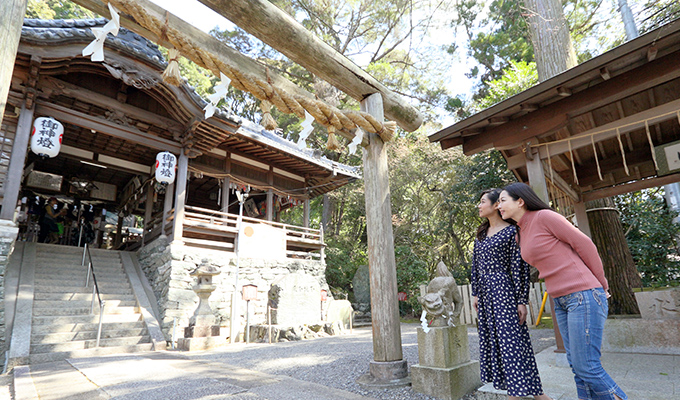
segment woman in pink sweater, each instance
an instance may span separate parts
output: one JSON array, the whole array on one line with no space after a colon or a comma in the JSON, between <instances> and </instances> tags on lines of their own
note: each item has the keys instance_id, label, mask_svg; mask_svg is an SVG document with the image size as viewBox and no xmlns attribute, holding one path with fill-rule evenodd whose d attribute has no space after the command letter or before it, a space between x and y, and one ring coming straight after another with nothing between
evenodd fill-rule
<instances>
[{"instance_id":1,"label":"woman in pink sweater","mask_svg":"<svg viewBox=\"0 0 680 400\"><path fill-rule=\"evenodd\" d=\"M518 238L523 259L538 269L541 278L545 279L546 289L555 302L555 315L564 343L568 360L575 376L578 398L582 400L628 400L627 396L603 368L600 361L603 329L608 312L608 285L597 249L590 239L540 199L530 187L523 183L515 183L505 187L500 195L498 208L503 219L511 219L516 221L519 229Z\"/></svg>"}]
</instances>

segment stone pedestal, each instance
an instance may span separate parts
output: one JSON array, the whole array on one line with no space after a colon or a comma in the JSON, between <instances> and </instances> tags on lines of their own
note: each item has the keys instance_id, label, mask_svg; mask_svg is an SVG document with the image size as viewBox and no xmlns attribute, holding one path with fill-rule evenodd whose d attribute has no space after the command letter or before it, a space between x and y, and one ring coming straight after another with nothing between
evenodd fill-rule
<instances>
[{"instance_id":1,"label":"stone pedestal","mask_svg":"<svg viewBox=\"0 0 680 400\"><path fill-rule=\"evenodd\" d=\"M411 380L408 374L408 367L406 359L388 362L369 361L369 373L363 375L357 379L357 383L366 388L372 389L391 388L406 386L411 385Z\"/></svg>"},{"instance_id":2,"label":"stone pedestal","mask_svg":"<svg viewBox=\"0 0 680 400\"><path fill-rule=\"evenodd\" d=\"M422 393L441 399L452 400L457 400L481 386L479 361L470 361L468 339L466 325L453 327L440 327L430 328L429 332L425 333L422 328L418 329L419 364L411 366L411 377L413 390Z\"/></svg>"}]
</instances>

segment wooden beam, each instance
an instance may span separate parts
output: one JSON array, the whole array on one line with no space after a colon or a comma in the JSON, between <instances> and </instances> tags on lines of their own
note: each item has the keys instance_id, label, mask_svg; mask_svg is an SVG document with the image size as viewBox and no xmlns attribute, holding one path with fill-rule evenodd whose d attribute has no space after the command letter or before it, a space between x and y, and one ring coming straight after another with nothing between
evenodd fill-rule
<instances>
[{"instance_id":1,"label":"wooden beam","mask_svg":"<svg viewBox=\"0 0 680 400\"><path fill-rule=\"evenodd\" d=\"M88 129L93 129L100 133L119 138L131 142L143 145L153 149L170 151L175 154L180 154L181 148L178 143L143 132L133 127L119 125L115 123L99 117L93 116L54 104L38 100L36 108L36 114L51 116L60 121L68 123Z\"/></svg>"},{"instance_id":2,"label":"wooden beam","mask_svg":"<svg viewBox=\"0 0 680 400\"><path fill-rule=\"evenodd\" d=\"M633 182L605 188L583 193L583 201L585 202L622 194L638 191L645 189L657 187L673 183L680 182L680 173L675 173L675 174L645 179Z\"/></svg>"},{"instance_id":3,"label":"wooden beam","mask_svg":"<svg viewBox=\"0 0 680 400\"><path fill-rule=\"evenodd\" d=\"M603 79L604 80L608 80L612 77L611 76L609 69L605 66L600 69L600 75Z\"/></svg>"},{"instance_id":4,"label":"wooden beam","mask_svg":"<svg viewBox=\"0 0 680 400\"><path fill-rule=\"evenodd\" d=\"M337 51L310 32L294 19L267 0L198 0L203 4L230 20L246 31L282 53L290 59L354 98L360 102L373 93L380 93L383 99L383 111L386 118L395 121L405 130L411 132L419 128L423 121L423 117L418 110Z\"/></svg>"},{"instance_id":5,"label":"wooden beam","mask_svg":"<svg viewBox=\"0 0 680 400\"><path fill-rule=\"evenodd\" d=\"M40 85L43 89L47 88L53 90L55 94L62 94L72 97L77 98L105 109L121 111L127 116L151 124L174 134L178 134L184 132L184 126L179 122L128 104L119 102L115 99L54 77L46 76L40 78Z\"/></svg>"},{"instance_id":6,"label":"wooden beam","mask_svg":"<svg viewBox=\"0 0 680 400\"><path fill-rule=\"evenodd\" d=\"M464 139L461 137L455 137L453 138L448 138L441 141L440 143L442 150L445 150L449 148L461 145L464 143Z\"/></svg>"},{"instance_id":7,"label":"wooden beam","mask_svg":"<svg viewBox=\"0 0 680 400\"><path fill-rule=\"evenodd\" d=\"M164 21L168 27L173 28L182 33L185 39L204 50L222 59L229 60L229 64L241 71L254 76L261 80L271 82L274 86L290 93L313 99L314 95L310 93L256 61L227 46L222 42L208 34L203 32L157 5L147 0L134 1L152 17L159 21ZM412 131L418 128L422 122L422 115L399 96L385 89L386 93L390 94L390 101L385 108L386 115L408 131ZM168 41L161 38L158 34L143 27L129 15L121 14L120 19L122 26L154 42L166 47L172 47ZM106 3L99 0L74 0L74 2L103 16L110 17ZM199 65L205 64L198 56L182 54ZM359 97L355 97L356 93L346 92L351 96L360 100L368 94L377 92L373 90L361 93ZM351 140L354 135L343 130L339 134ZM292 40L288 36L285 40L299 47L299 40ZM352 84L357 85L361 77L355 76ZM244 1L247 7L251 7L251 2ZM112 1L112 5L116 5L116 1ZM362 71L367 77L369 75Z\"/></svg>"},{"instance_id":8,"label":"wooden beam","mask_svg":"<svg viewBox=\"0 0 680 400\"><path fill-rule=\"evenodd\" d=\"M680 51L655 60L642 67L632 70L568 97L496 127L489 127L483 134L468 138L463 145L465 155L471 155L494 146L517 146L528 139L548 133L566 125L570 116L579 115L630 96L646 89L680 77Z\"/></svg>"},{"instance_id":9,"label":"wooden beam","mask_svg":"<svg viewBox=\"0 0 680 400\"><path fill-rule=\"evenodd\" d=\"M680 99L679 99L629 116L575 135L570 141L572 150L590 146L592 147L591 135L596 134L595 139L595 143L616 137L617 127L620 134L628 133L645 127L645 119L651 125L657 124L664 121L677 119L676 111L680 110ZM550 145L549 152L551 157L569 152L569 143L565 141ZM548 152L545 146L540 146L539 149L541 159L548 159ZM629 147L632 147L632 143L629 143Z\"/></svg>"}]
</instances>

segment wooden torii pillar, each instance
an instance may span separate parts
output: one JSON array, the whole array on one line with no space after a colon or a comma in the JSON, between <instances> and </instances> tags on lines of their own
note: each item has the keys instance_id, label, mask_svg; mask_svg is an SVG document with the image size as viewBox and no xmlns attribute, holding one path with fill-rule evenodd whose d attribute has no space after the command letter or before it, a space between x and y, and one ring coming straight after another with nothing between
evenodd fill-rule
<instances>
[{"instance_id":1,"label":"wooden torii pillar","mask_svg":"<svg viewBox=\"0 0 680 400\"><path fill-rule=\"evenodd\" d=\"M2 0L0 3L0 124L2 123L13 72L17 52L20 40L24 16L26 11L27 4L27 0Z\"/></svg>"}]
</instances>

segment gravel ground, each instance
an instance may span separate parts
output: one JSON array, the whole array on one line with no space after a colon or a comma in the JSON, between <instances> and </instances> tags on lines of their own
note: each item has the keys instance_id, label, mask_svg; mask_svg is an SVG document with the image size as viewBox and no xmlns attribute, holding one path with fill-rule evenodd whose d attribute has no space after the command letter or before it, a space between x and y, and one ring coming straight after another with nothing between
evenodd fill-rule
<instances>
[{"instance_id":1,"label":"gravel ground","mask_svg":"<svg viewBox=\"0 0 680 400\"><path fill-rule=\"evenodd\" d=\"M371 331L368 327L354 329L352 334L309 340L271 344L246 344L232 345L218 351L188 355L189 359L218 362L275 375L283 375L301 380L320 384L383 400L413 399L418 400L434 400L434 398L414 391L410 387L380 390L367 390L356 383L357 378L368 372L368 367L373 355ZM418 363L417 334L418 324L402 324L402 345L404 356L410 366ZM530 332L535 353L537 353L555 344L553 329L532 329ZM468 328L471 360L479 360L478 336L476 328Z\"/></svg>"}]
</instances>

